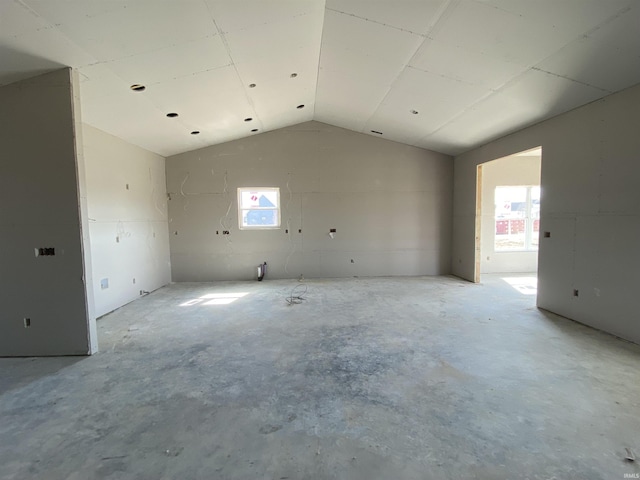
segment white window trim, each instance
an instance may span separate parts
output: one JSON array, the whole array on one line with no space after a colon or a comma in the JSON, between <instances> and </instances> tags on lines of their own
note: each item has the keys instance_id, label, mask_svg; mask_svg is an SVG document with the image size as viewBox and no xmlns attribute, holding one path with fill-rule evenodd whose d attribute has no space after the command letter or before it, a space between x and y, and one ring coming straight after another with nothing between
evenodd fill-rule
<instances>
[{"instance_id":1,"label":"white window trim","mask_svg":"<svg viewBox=\"0 0 640 480\"><path fill-rule=\"evenodd\" d=\"M280 187L238 187L237 191L238 211L238 225L240 230L274 230L281 229L281 219L280 196ZM243 210L249 210L248 208L243 208L242 201L242 193L245 192L276 192L277 203L276 207L251 207L250 210L264 210L275 211L276 215L277 225L273 226L257 225L251 225L243 226Z\"/></svg>"}]
</instances>

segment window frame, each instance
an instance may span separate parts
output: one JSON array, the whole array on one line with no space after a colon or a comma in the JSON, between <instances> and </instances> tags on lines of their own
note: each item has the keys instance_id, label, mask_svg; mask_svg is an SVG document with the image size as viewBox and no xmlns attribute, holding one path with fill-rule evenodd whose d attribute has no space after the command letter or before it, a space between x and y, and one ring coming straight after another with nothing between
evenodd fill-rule
<instances>
[{"instance_id":1,"label":"window frame","mask_svg":"<svg viewBox=\"0 0 640 480\"><path fill-rule=\"evenodd\" d=\"M277 230L282 228L281 226L280 187L238 187L237 191L238 211L238 224L239 230ZM253 206L249 208L243 206L242 199L242 194L245 192L274 192L276 195L276 207L257 207ZM244 218L243 211L255 210L274 211L277 224L275 225L244 225Z\"/></svg>"}]
</instances>

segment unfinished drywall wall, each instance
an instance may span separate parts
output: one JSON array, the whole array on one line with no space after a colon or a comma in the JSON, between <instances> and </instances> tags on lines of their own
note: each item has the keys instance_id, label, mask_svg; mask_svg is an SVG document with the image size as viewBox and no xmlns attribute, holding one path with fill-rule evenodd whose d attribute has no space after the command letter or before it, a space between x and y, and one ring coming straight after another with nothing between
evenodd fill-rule
<instances>
[{"instance_id":1,"label":"unfinished drywall wall","mask_svg":"<svg viewBox=\"0 0 640 480\"><path fill-rule=\"evenodd\" d=\"M332 277L391 275L433 275L449 273L450 263L452 159L448 156L315 122L307 123L167 158L172 276L173 281L196 281L256 278L256 265L264 261L268 263L267 278ZM277 230L256 231L238 230L237 187L280 187L283 227ZM329 234L331 229L337 229L333 239Z\"/></svg>"},{"instance_id":2,"label":"unfinished drywall wall","mask_svg":"<svg viewBox=\"0 0 640 480\"><path fill-rule=\"evenodd\" d=\"M518 132L456 157L455 164L452 270L454 274L470 280L474 279L474 243L476 165L481 163L541 145L543 150L541 176L541 232L538 272L539 283L538 306L636 342L640 342L640 320L637 315L636 287L640 284L640 162L640 137L636 131L640 121L640 89L639 85Z\"/></svg>"},{"instance_id":3,"label":"unfinished drywall wall","mask_svg":"<svg viewBox=\"0 0 640 480\"><path fill-rule=\"evenodd\" d=\"M96 315L103 315L139 297L144 292L150 292L170 282L170 271L167 202L164 158L99 130L91 126L83 124L83 138L86 163L89 229L92 246L93 285Z\"/></svg>"},{"instance_id":4,"label":"unfinished drywall wall","mask_svg":"<svg viewBox=\"0 0 640 480\"><path fill-rule=\"evenodd\" d=\"M84 273L83 278L88 324L89 354L98 353L98 338L92 277L92 251L89 230L86 179L86 170L83 137L79 73L71 68L71 84L73 117L74 143L76 159L77 190L79 207L81 240L82 244L82 254Z\"/></svg>"},{"instance_id":5,"label":"unfinished drywall wall","mask_svg":"<svg viewBox=\"0 0 640 480\"><path fill-rule=\"evenodd\" d=\"M83 168L76 163L81 156L75 134L74 103L78 114L73 84L78 81L68 68L0 88L0 144L2 151L0 162L0 196L3 206L0 210L0 272L0 309L1 315L0 356L78 355L93 353L96 344L91 335L96 330L90 324L95 321L88 302L84 281L86 277L81 226L79 190L84 179L79 174Z\"/></svg>"},{"instance_id":6,"label":"unfinished drywall wall","mask_svg":"<svg viewBox=\"0 0 640 480\"><path fill-rule=\"evenodd\" d=\"M482 199L481 206L482 210L481 229L481 273L536 272L538 251L496 251L495 246L496 227L495 223L495 189L499 186L526 186L539 185L540 179L541 156L537 154L533 156L511 156L482 164Z\"/></svg>"}]
</instances>

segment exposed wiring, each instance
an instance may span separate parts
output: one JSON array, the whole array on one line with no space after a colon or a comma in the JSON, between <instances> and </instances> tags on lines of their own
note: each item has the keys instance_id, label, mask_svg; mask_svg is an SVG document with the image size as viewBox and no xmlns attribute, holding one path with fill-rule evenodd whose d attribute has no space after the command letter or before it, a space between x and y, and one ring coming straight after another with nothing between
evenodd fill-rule
<instances>
[{"instance_id":1,"label":"exposed wiring","mask_svg":"<svg viewBox=\"0 0 640 480\"><path fill-rule=\"evenodd\" d=\"M225 214L221 216L219 221L220 225L223 230L231 230L228 227L228 218L230 211L232 207L232 201L228 195L228 172L225 171L224 180L223 194L223 198L229 198L229 204Z\"/></svg>"},{"instance_id":2,"label":"exposed wiring","mask_svg":"<svg viewBox=\"0 0 640 480\"><path fill-rule=\"evenodd\" d=\"M127 238L131 236L131 232L130 232L125 229L125 225L123 221L119 220L116 225L116 237L119 242L119 239Z\"/></svg>"},{"instance_id":3,"label":"exposed wiring","mask_svg":"<svg viewBox=\"0 0 640 480\"><path fill-rule=\"evenodd\" d=\"M180 186L180 192L182 196L186 198L186 195L183 188L188 179L190 175L190 171L189 173L188 171Z\"/></svg>"},{"instance_id":4,"label":"exposed wiring","mask_svg":"<svg viewBox=\"0 0 640 480\"><path fill-rule=\"evenodd\" d=\"M297 284L292 290L290 294L286 299L289 306L297 304L301 304L305 299L304 295L307 293L308 287L306 284Z\"/></svg>"},{"instance_id":5,"label":"exposed wiring","mask_svg":"<svg viewBox=\"0 0 640 480\"><path fill-rule=\"evenodd\" d=\"M286 208L287 212L287 213L290 217L290 211L289 209L292 198L292 191L290 187L291 175L290 171L288 174L288 177L286 185L289 195L289 197Z\"/></svg>"},{"instance_id":6,"label":"exposed wiring","mask_svg":"<svg viewBox=\"0 0 640 480\"><path fill-rule=\"evenodd\" d=\"M220 217L219 223L223 232L223 235L226 242L227 251L225 255L227 265L227 269L231 269L231 255L233 252L233 248L231 239L229 237L229 233L225 234L224 231L231 232L229 217L230 212L233 205L233 200L229 194L228 187L228 171L225 171L224 176L224 181L223 190L222 194L223 200L228 199L228 207L224 215Z\"/></svg>"},{"instance_id":7,"label":"exposed wiring","mask_svg":"<svg viewBox=\"0 0 640 480\"><path fill-rule=\"evenodd\" d=\"M289 245L289 252L286 258L284 269L287 274L289 273L288 269L288 265L291 258L295 250L295 245L292 240L291 219L290 205L292 200L292 191L290 187L291 175L289 171L286 186L289 193L288 201L286 207L286 211L288 216L286 224L287 228L286 228Z\"/></svg>"},{"instance_id":8,"label":"exposed wiring","mask_svg":"<svg viewBox=\"0 0 640 480\"><path fill-rule=\"evenodd\" d=\"M159 212L162 217L162 218L166 217L166 212L163 211L158 205L156 197L156 189L155 184L154 186L151 193L151 199L154 205L155 209ZM164 204L160 204L164 207L166 207L166 203Z\"/></svg>"},{"instance_id":9,"label":"exposed wiring","mask_svg":"<svg viewBox=\"0 0 640 480\"><path fill-rule=\"evenodd\" d=\"M185 212L187 211L188 201L188 200L183 188L188 179L190 175L190 171L189 173L188 171L185 177L180 186L180 191L181 195L185 198L185 202L183 208Z\"/></svg>"}]
</instances>

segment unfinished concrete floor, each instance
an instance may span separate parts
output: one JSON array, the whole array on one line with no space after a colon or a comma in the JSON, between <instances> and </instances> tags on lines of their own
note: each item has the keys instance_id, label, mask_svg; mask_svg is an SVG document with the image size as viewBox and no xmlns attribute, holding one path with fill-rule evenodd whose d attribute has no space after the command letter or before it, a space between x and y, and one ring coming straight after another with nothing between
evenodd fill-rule
<instances>
[{"instance_id":1,"label":"unfinished concrete floor","mask_svg":"<svg viewBox=\"0 0 640 480\"><path fill-rule=\"evenodd\" d=\"M270 281L245 283L179 284L166 287L99 320L100 354L87 358L0 359L0 478L5 479L392 479L506 479L609 480L640 473L637 464L624 461L625 446L640 454L640 347L534 308L535 296L522 294L497 276L484 276L481 286L450 278L362 278L308 281L305 302L289 307L285 300L297 281Z\"/></svg>"}]
</instances>

